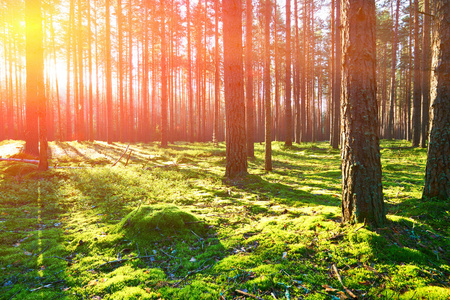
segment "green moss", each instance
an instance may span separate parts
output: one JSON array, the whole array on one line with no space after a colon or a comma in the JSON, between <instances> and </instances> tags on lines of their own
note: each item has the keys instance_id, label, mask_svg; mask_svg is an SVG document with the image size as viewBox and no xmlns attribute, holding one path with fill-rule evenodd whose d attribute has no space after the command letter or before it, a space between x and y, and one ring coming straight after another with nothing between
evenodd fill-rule
<instances>
[{"instance_id":1,"label":"green moss","mask_svg":"<svg viewBox=\"0 0 450 300\"><path fill-rule=\"evenodd\" d=\"M127 237L128 235L149 241L159 239L161 239L161 234L169 234L174 235L182 233L185 233L190 230L196 231L201 234L204 230L204 226L200 224L198 219L193 215L173 205L161 204L159 205L145 205L130 213L116 226L116 232L123 232Z\"/></svg>"},{"instance_id":2,"label":"green moss","mask_svg":"<svg viewBox=\"0 0 450 300\"><path fill-rule=\"evenodd\" d=\"M51 148L64 149L62 156L56 150L54 159L62 166L88 166L84 169L61 169L44 172L30 172L26 175L10 175L2 172L17 163L0 162L0 289L6 299L86 299L98 296L104 299L210 299L242 297L235 290L245 290L264 299L288 299L329 299L339 294L325 291L324 284L342 290L339 281L329 268L335 263L345 285L361 298L374 299L448 298L450 268L448 261L450 215L445 201L421 200L426 149L400 148L408 144L404 141L382 141L383 183L388 219L384 228L379 229L341 223L339 152L325 143L308 143L286 148L281 142L273 142L274 172L264 172L264 145L255 144L255 158L249 161L249 176L236 181L223 180L226 145L222 143L217 147L210 143L177 143L161 150L157 143L131 145L133 151L127 168L122 162L111 169L111 164L122 154L127 144L96 142L49 143ZM20 173L19 167L15 167L11 174Z\"/></svg>"}]
</instances>

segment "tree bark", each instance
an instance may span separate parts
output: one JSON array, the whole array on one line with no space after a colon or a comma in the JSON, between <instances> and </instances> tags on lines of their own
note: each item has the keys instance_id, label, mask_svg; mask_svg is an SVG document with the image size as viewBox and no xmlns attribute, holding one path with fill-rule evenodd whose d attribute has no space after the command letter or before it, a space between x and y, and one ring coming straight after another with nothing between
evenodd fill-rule
<instances>
[{"instance_id":1,"label":"tree bark","mask_svg":"<svg viewBox=\"0 0 450 300\"><path fill-rule=\"evenodd\" d=\"M394 32L392 48L391 82L390 103L388 123L387 138L390 139L394 138L394 105L396 98L396 77L397 55L398 33L400 1L401 0L397 0L396 7L396 14L394 28Z\"/></svg>"},{"instance_id":2,"label":"tree bark","mask_svg":"<svg viewBox=\"0 0 450 300\"><path fill-rule=\"evenodd\" d=\"M168 143L168 111L167 86L166 63L166 35L165 31L166 27L165 22L166 22L165 17L166 19L165 12L165 0L161 0L161 61L161 147L166 147Z\"/></svg>"},{"instance_id":3,"label":"tree bark","mask_svg":"<svg viewBox=\"0 0 450 300\"><path fill-rule=\"evenodd\" d=\"M294 81L294 90L295 112L295 142L300 144L301 130L301 126L300 121L301 123L300 99L300 47L298 21L298 0L294 0L295 36L295 58Z\"/></svg>"},{"instance_id":4,"label":"tree bark","mask_svg":"<svg viewBox=\"0 0 450 300\"><path fill-rule=\"evenodd\" d=\"M290 5L291 5L290 0L286 0L286 79L285 77L286 83L286 98L285 102L286 108L286 119L285 117L286 125L286 129L285 146L292 146L292 118L291 95L291 9Z\"/></svg>"},{"instance_id":5,"label":"tree bark","mask_svg":"<svg viewBox=\"0 0 450 300\"><path fill-rule=\"evenodd\" d=\"M107 141L110 145L113 141L114 137L113 107L112 106L112 69L111 46L111 38L110 15L110 0L105 0L106 14L105 22L106 28L105 34L106 40L106 101L106 106L107 114L106 118L107 130Z\"/></svg>"},{"instance_id":6,"label":"tree bark","mask_svg":"<svg viewBox=\"0 0 450 300\"><path fill-rule=\"evenodd\" d=\"M25 146L25 152L34 155L39 155L38 116L41 97L39 87L39 81L43 79L43 74L39 74L43 71L43 66L40 65L42 58L42 40L38 41L40 36L42 39L42 22L40 13L41 7L40 1L27 0L25 3L26 25L26 74L27 72L26 87L27 92L26 99L26 123Z\"/></svg>"},{"instance_id":7,"label":"tree bark","mask_svg":"<svg viewBox=\"0 0 450 300\"><path fill-rule=\"evenodd\" d=\"M252 58L253 54L253 49L252 45L253 41L253 17L252 0L247 0L246 15L246 54L245 58L246 90L246 117L247 127L246 125L247 133L247 156L252 158L254 155L254 111L253 88L253 62Z\"/></svg>"},{"instance_id":8,"label":"tree bark","mask_svg":"<svg viewBox=\"0 0 450 300\"><path fill-rule=\"evenodd\" d=\"M343 5L344 19L343 40L344 44L343 73L342 131L343 141L341 153L342 161L342 210L344 221L351 222L362 222L366 221L380 227L385 222L385 215L381 179L382 174L381 170L376 95L376 54L375 33L376 27L375 0L344 0Z\"/></svg>"},{"instance_id":9,"label":"tree bark","mask_svg":"<svg viewBox=\"0 0 450 300\"><path fill-rule=\"evenodd\" d=\"M342 54L341 21L341 0L337 0L336 5L335 36L335 77L333 89L334 98L333 105L333 110L332 139L331 144L334 149L338 149L340 144L340 134L341 130L340 126L341 122L341 117L340 113L341 105L341 90Z\"/></svg>"},{"instance_id":10,"label":"tree bark","mask_svg":"<svg viewBox=\"0 0 450 300\"><path fill-rule=\"evenodd\" d=\"M429 198L436 197L444 200L448 200L450 196L450 90L450 24L448 20L450 13L450 2L443 0L436 0L436 34L434 40L433 75L431 115L431 122L429 138L427 162L425 174L425 184L423 194L423 198Z\"/></svg>"},{"instance_id":11,"label":"tree bark","mask_svg":"<svg viewBox=\"0 0 450 300\"><path fill-rule=\"evenodd\" d=\"M78 0L78 11L77 18L78 16L77 43L78 49L77 53L78 71L78 98L79 104L76 108L77 124L76 130L77 136L77 140L85 141L85 135L84 106L84 80L83 57L83 41L84 43L83 35L82 12L83 11L82 2L81 0Z\"/></svg>"},{"instance_id":12,"label":"tree bark","mask_svg":"<svg viewBox=\"0 0 450 300\"><path fill-rule=\"evenodd\" d=\"M134 106L133 81L133 48L132 13L132 0L128 0L128 46L129 54L128 58L129 78L128 94L129 94L128 100L129 109L128 124L127 129L128 127L128 141L135 142L136 138L135 121L134 114Z\"/></svg>"},{"instance_id":13,"label":"tree bark","mask_svg":"<svg viewBox=\"0 0 450 300\"><path fill-rule=\"evenodd\" d=\"M272 171L272 156L271 158L272 150L271 146L272 136L272 123L271 100L271 95L270 60L270 29L271 13L272 9L271 0L265 0L265 19L264 42L264 90L265 112L265 171Z\"/></svg>"},{"instance_id":14,"label":"tree bark","mask_svg":"<svg viewBox=\"0 0 450 300\"><path fill-rule=\"evenodd\" d=\"M232 178L247 174L246 134L245 129L245 110L244 81L242 49L242 16L241 18L242 7L241 0L223 0L223 33L224 55L224 70L225 92L226 120L227 131L226 132L226 154L227 160L225 177Z\"/></svg>"},{"instance_id":15,"label":"tree bark","mask_svg":"<svg viewBox=\"0 0 450 300\"><path fill-rule=\"evenodd\" d=\"M420 51L419 28L419 13L418 15L419 7L419 0L414 0L414 63L413 102L412 130L412 147L418 147L420 142L421 128L421 122L420 118L421 114L421 87L420 64Z\"/></svg>"},{"instance_id":16,"label":"tree bark","mask_svg":"<svg viewBox=\"0 0 450 300\"><path fill-rule=\"evenodd\" d=\"M188 0L186 1L187 17L186 15L187 28L187 44L188 66L188 92L189 114L189 139L192 144L195 140L194 129L194 114L193 99L192 76L192 70L191 45L190 12L190 1Z\"/></svg>"},{"instance_id":17,"label":"tree bark","mask_svg":"<svg viewBox=\"0 0 450 300\"><path fill-rule=\"evenodd\" d=\"M422 68L421 66L422 72L422 110L421 108L422 116L421 136L420 143L420 147L425 148L426 146L426 142L428 137L429 117L430 91L430 75L431 77L430 68L431 65L430 56L430 0L424 0L424 14L423 18L422 51Z\"/></svg>"}]
</instances>

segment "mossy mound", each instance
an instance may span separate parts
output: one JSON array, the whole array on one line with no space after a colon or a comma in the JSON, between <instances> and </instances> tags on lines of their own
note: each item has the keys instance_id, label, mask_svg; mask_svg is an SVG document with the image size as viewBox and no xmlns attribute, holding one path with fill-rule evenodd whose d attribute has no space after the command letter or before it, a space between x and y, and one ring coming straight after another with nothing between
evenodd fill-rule
<instances>
[{"instance_id":1,"label":"mossy mound","mask_svg":"<svg viewBox=\"0 0 450 300\"><path fill-rule=\"evenodd\" d=\"M130 213L117 225L116 230L117 233L123 233L140 239L151 240L156 238L160 240L161 234L168 235L172 235L185 234L191 230L198 234L203 234L205 231L205 224L196 217L190 213L181 209L174 205L161 204L157 205L150 205L142 206L136 210Z\"/></svg>"}]
</instances>

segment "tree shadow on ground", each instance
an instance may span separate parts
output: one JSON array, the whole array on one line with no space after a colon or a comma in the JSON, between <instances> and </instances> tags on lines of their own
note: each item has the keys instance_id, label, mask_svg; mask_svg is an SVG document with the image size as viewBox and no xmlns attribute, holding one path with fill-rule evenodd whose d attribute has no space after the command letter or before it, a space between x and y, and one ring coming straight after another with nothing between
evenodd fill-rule
<instances>
[{"instance_id":1,"label":"tree shadow on ground","mask_svg":"<svg viewBox=\"0 0 450 300\"><path fill-rule=\"evenodd\" d=\"M53 299L71 295L63 290L70 282L67 271L67 261L63 258L70 254L66 247L65 236L64 232L66 212L71 206L60 195L60 190L63 186L66 175L51 171L43 172L29 171L19 183L10 175L5 176L0 182L0 188L2 192L0 196L1 214L0 225L0 267L2 271L0 275L0 294L2 299Z\"/></svg>"}]
</instances>

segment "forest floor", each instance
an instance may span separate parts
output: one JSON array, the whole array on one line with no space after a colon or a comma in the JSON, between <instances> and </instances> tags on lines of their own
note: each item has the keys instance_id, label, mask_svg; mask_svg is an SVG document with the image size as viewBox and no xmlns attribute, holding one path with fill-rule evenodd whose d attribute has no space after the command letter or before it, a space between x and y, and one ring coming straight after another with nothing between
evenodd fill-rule
<instances>
[{"instance_id":1,"label":"forest floor","mask_svg":"<svg viewBox=\"0 0 450 300\"><path fill-rule=\"evenodd\" d=\"M302 144L287 148L280 142L273 143L273 172L264 172L264 146L256 143L256 157L249 161L249 176L235 181L225 180L225 146L205 143L190 144L178 143L162 150L157 144L131 144L128 151L116 166L111 166L124 152L128 144L96 142L50 142L50 164L53 168L45 172L38 172L35 164L0 161L0 299L293 299L450 299L450 216L449 201L421 200L427 149L410 148L407 141L381 141L383 184L388 221L385 227L376 229L364 224L341 224L340 195L340 154L326 143ZM0 145L0 156L15 158L32 158L21 153L22 141L2 141Z\"/></svg>"}]
</instances>

